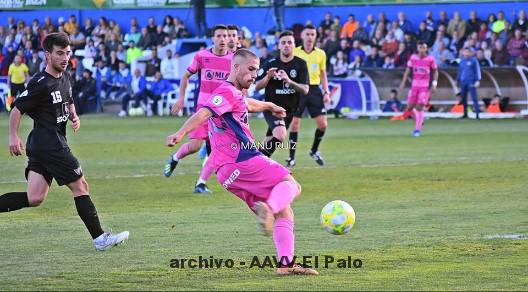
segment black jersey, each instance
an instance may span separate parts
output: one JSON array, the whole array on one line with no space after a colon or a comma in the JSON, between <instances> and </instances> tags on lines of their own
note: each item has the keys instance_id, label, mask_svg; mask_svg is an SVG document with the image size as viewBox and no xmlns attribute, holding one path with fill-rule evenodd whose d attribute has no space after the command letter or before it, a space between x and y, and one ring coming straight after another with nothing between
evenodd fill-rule
<instances>
[{"instance_id":1,"label":"black jersey","mask_svg":"<svg viewBox=\"0 0 528 292\"><path fill-rule=\"evenodd\" d=\"M34 127L27 139L27 149L30 151L59 149L68 147L66 137L66 126L69 115L69 106L73 104L72 91L70 81L68 74L64 73L60 78L56 78L44 71L35 74L28 84L27 88L15 101L15 105L22 114L27 113L34 121Z\"/></svg>"},{"instance_id":2,"label":"black jersey","mask_svg":"<svg viewBox=\"0 0 528 292\"><path fill-rule=\"evenodd\" d=\"M276 104L286 109L288 114L294 112L298 105L300 96L300 93L284 81L273 77L268 83L265 89L265 100ZM257 80L260 80L265 77L268 70L273 67L277 68L277 72L280 70L284 70L291 80L299 84L308 84L308 69L305 61L298 57L294 57L290 62L286 63L283 62L278 58L271 59L263 64L260 70L259 69Z\"/></svg>"}]
</instances>

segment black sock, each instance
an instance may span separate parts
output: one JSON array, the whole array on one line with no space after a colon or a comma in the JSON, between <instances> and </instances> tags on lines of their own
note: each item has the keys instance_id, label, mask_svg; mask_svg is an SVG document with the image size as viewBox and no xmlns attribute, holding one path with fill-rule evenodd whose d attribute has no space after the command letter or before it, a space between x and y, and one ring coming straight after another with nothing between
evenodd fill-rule
<instances>
[{"instance_id":1,"label":"black sock","mask_svg":"<svg viewBox=\"0 0 528 292\"><path fill-rule=\"evenodd\" d=\"M272 137L272 139L265 143L265 148L259 150L268 157L272 157L271 156L274 152L276 149L277 145L281 143L282 142L278 139L274 137Z\"/></svg>"},{"instance_id":2,"label":"black sock","mask_svg":"<svg viewBox=\"0 0 528 292\"><path fill-rule=\"evenodd\" d=\"M74 198L77 211L80 217L84 223L91 235L93 239L98 237L105 232L102 230L96 209L89 196L87 195L83 195Z\"/></svg>"},{"instance_id":3,"label":"black sock","mask_svg":"<svg viewBox=\"0 0 528 292\"><path fill-rule=\"evenodd\" d=\"M314 137L314 140L312 145L311 152L313 153L317 152L319 145L325 133L325 131L322 131L318 129L316 129Z\"/></svg>"},{"instance_id":4,"label":"black sock","mask_svg":"<svg viewBox=\"0 0 528 292\"><path fill-rule=\"evenodd\" d=\"M18 210L27 207L29 207L29 203L28 199L27 192L10 192L12 193L7 193L1 196L0 197L0 213L3 212L8 212Z\"/></svg>"},{"instance_id":5,"label":"black sock","mask_svg":"<svg viewBox=\"0 0 528 292\"><path fill-rule=\"evenodd\" d=\"M289 149L290 155L290 159L294 159L295 158L296 146L297 146L298 132L290 132L289 141L289 145L290 151Z\"/></svg>"}]
</instances>

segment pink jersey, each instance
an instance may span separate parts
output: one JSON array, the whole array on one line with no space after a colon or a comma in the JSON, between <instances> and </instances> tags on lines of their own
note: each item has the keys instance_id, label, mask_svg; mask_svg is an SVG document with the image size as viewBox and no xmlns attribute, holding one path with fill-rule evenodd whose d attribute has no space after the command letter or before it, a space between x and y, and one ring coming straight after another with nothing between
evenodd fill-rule
<instances>
[{"instance_id":1,"label":"pink jersey","mask_svg":"<svg viewBox=\"0 0 528 292\"><path fill-rule=\"evenodd\" d=\"M407 67L412 69L412 88L418 88L429 87L430 81L431 70L437 69L437 65L434 58L428 55L424 58L420 58L418 54L412 54L407 63Z\"/></svg>"},{"instance_id":2,"label":"pink jersey","mask_svg":"<svg viewBox=\"0 0 528 292\"><path fill-rule=\"evenodd\" d=\"M214 116L209 119L208 129L212 152L209 159L213 159L215 171L222 166L226 164L242 162L262 154L256 148L253 135L250 130L248 122L248 113L244 95L232 83L225 81L218 87L204 103L203 107L208 108Z\"/></svg>"},{"instance_id":3,"label":"pink jersey","mask_svg":"<svg viewBox=\"0 0 528 292\"><path fill-rule=\"evenodd\" d=\"M216 88L228 78L233 54L228 52L226 55L220 56L214 54L211 48L199 51L194 57L192 62L186 70L195 75L197 73L199 77L199 92L196 110L200 109Z\"/></svg>"}]
</instances>

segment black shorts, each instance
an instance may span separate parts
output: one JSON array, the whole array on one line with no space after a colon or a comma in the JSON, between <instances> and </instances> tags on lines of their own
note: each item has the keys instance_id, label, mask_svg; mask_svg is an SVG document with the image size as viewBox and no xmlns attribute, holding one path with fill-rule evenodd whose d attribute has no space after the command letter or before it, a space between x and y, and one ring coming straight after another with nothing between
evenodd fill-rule
<instances>
[{"instance_id":1,"label":"black shorts","mask_svg":"<svg viewBox=\"0 0 528 292\"><path fill-rule=\"evenodd\" d=\"M265 111L263 114L268 125L268 129L266 135L267 136L272 136L272 130L278 126L285 126L287 130L288 129L291 123L293 118L293 114L289 114L284 118L279 118L275 116L269 111Z\"/></svg>"},{"instance_id":2,"label":"black shorts","mask_svg":"<svg viewBox=\"0 0 528 292\"><path fill-rule=\"evenodd\" d=\"M316 85L310 85L308 94L300 96L299 106L297 110L294 114L295 117L301 118L307 108L311 118L315 118L321 115L326 115L326 109L324 105L324 98L321 89Z\"/></svg>"},{"instance_id":3,"label":"black shorts","mask_svg":"<svg viewBox=\"0 0 528 292\"><path fill-rule=\"evenodd\" d=\"M63 149L43 151L27 151L28 161L28 165L25 172L26 179L28 178L29 170L40 174L45 178L49 186L54 178L59 186L68 184L76 181L83 176L82 170L78 161L69 148L63 148Z\"/></svg>"}]
</instances>

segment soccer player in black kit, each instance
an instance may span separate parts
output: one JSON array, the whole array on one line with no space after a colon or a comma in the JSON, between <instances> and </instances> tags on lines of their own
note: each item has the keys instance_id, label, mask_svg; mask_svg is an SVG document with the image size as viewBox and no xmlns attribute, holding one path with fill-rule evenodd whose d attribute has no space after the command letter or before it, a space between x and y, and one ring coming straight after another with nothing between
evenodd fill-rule
<instances>
[{"instance_id":1,"label":"soccer player in black kit","mask_svg":"<svg viewBox=\"0 0 528 292\"><path fill-rule=\"evenodd\" d=\"M270 157L276 149L286 138L287 134L287 130L292 120L294 112L296 111L299 103L300 93L307 94L309 89L308 82L308 69L305 61L300 58L293 55L293 50L295 46L295 42L293 32L289 31L285 31L280 34L278 46L280 52L278 58L271 59L264 64L259 71L256 84L256 91L265 87L265 100L273 103L286 109L287 116L283 119L275 117L271 112L264 112L264 116L268 124L268 129L266 134L265 145L260 151L267 156ZM294 147L297 145L289 145L289 147Z\"/></svg>"},{"instance_id":2,"label":"soccer player in black kit","mask_svg":"<svg viewBox=\"0 0 528 292\"><path fill-rule=\"evenodd\" d=\"M95 249L99 251L110 248L122 242L128 238L130 232L126 231L116 234L106 233L102 230L96 209L90 198L88 184L84 177L80 164L67 145L66 134L66 126L68 119L72 121L72 127L75 132L80 129L80 121L75 109L72 96L72 89L68 75L66 71L71 54L69 38L65 33L51 33L45 37L43 44L46 60L46 66L45 70L34 75L26 89L15 102L9 118L9 149L12 156L22 156L23 144L18 135L18 129L22 113L26 114L34 120L34 127L27 139L26 152L28 163L26 170L27 192L10 192L0 196L0 213L13 211L28 207L37 207L46 199L53 178L57 181L58 185L67 185L72 192L78 214L84 223L92 237Z\"/></svg>"}]
</instances>

